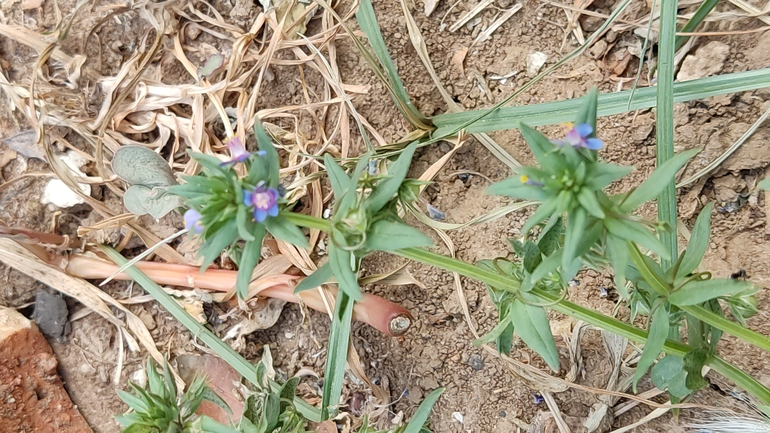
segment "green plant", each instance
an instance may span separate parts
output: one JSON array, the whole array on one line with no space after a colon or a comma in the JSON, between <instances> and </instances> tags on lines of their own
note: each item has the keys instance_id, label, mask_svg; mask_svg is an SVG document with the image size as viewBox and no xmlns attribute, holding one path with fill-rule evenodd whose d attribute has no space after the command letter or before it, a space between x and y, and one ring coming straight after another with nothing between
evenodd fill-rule
<instances>
[{"instance_id":1,"label":"green plant","mask_svg":"<svg viewBox=\"0 0 770 433\"><path fill-rule=\"evenodd\" d=\"M179 396L174 380L167 363L164 363L162 374L157 371L155 363L151 360L147 364L147 387L143 388L134 383L128 383L134 392L134 394L119 390L118 395L129 407L132 411L115 417L124 428L122 433L194 433L198 432L223 433L229 433L237 431L226 427L206 416L196 416L195 412L204 400L210 401L225 409L230 410L225 402L217 395L207 387L204 378L196 377L189 385L187 390Z\"/></svg>"},{"instance_id":2,"label":"green plant","mask_svg":"<svg viewBox=\"0 0 770 433\"><path fill-rule=\"evenodd\" d=\"M770 414L770 389L718 356L715 348L724 331L769 351L770 339L745 328L745 319L757 311L751 283L713 278L709 272L698 269L709 239L711 204L699 214L688 248L680 252L677 243L675 174L697 151L673 154L673 103L770 86L770 68L673 84L673 52L676 45L676 1L662 2L658 87L599 96L593 89L586 98L524 107L502 107L534 80L491 109L426 117L415 110L385 48L370 0L362 0L357 17L374 50L374 54L346 27L415 130L398 143L373 151L370 143L349 174L328 155L323 158L334 195L334 211L329 221L292 212L278 200L278 157L259 121L255 122L255 134L263 154L255 156L232 144L233 163L246 163L248 175L243 178L211 156L192 155L204 167L202 175L185 178L186 184L169 188L188 199L187 226L205 239L203 254L207 265L226 248L240 265L238 293L244 295L250 274L257 262L265 232L304 248L308 245L297 226L323 230L329 235L329 260L296 288L301 291L335 280L340 289L333 316L321 413L323 419L334 416L341 392L353 304L360 296L358 273L362 258L374 251L385 251L485 282L499 313L498 326L481 341L495 341L501 353L509 350L515 332L554 369L558 370L558 353L547 323L546 309L554 309L645 345L633 385L650 369L654 384L669 391L675 401L704 386L701 370L706 364L755 396ZM536 202L538 208L522 229L523 238L511 240L513 256L469 264L418 248L430 244L429 238L402 223L398 210L414 209L420 183L405 179L415 149L460 133L492 131L519 127L539 165L514 168L515 176L491 186L488 193ZM596 152L603 144L596 136L596 117L657 106L657 169L649 179L626 194L609 194L606 187L628 174L632 168L604 163ZM618 290L633 316L646 318L642 329L567 301L568 281L585 267L612 270ZM574 120L561 139L550 140L531 126L567 121ZM656 220L643 219L634 213L639 206L657 199L659 215ZM372 160L395 158L385 174L370 171ZM609 26L629 2L621 2L605 25ZM260 199L242 199L243 190L266 195ZM687 345L679 342L679 327L687 326ZM686 29L692 28L713 5L709 3ZM727 319L722 306L729 308L735 321ZM658 361L661 352L668 354Z\"/></svg>"},{"instance_id":3,"label":"green plant","mask_svg":"<svg viewBox=\"0 0 770 433\"><path fill-rule=\"evenodd\" d=\"M195 414L200 404L205 400L210 401L229 413L229 406L212 390L208 387L203 377L197 376L182 395L178 396L173 376L166 362L161 375L152 360L147 362L147 386L143 388L133 383L129 384L134 393L118 391L119 396L132 410L126 414L116 417L126 433L299 433L312 432L309 420L295 407L295 393L300 377L292 377L278 387L274 386L277 375L272 366L272 357L268 346L264 346L262 357L255 369L255 379L253 389L243 388L238 391L244 393L244 408L237 425L229 426L222 424L207 416L199 416ZM365 420L359 433L431 433L424 426L431 408L444 389L437 389L429 395L420 406L410 422L389 431L372 429Z\"/></svg>"}]
</instances>

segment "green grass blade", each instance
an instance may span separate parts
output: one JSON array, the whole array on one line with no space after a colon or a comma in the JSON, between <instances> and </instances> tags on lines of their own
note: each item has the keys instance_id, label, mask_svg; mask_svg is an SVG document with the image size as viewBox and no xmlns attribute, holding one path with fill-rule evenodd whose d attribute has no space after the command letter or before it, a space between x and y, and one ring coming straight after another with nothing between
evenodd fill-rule
<instances>
[{"instance_id":1,"label":"green grass blade","mask_svg":"<svg viewBox=\"0 0 770 433\"><path fill-rule=\"evenodd\" d=\"M356 15L360 28L366 35L373 50L375 55L383 67L390 86L391 95L401 110L406 111L405 116L414 126L423 129L429 129L430 125L430 121L424 116L419 111L412 103L400 77L393 61L388 52L383 38L370 0L362 0L359 5Z\"/></svg>"},{"instance_id":2,"label":"green grass blade","mask_svg":"<svg viewBox=\"0 0 770 433\"><path fill-rule=\"evenodd\" d=\"M330 332L322 398L322 419L329 419L337 414L345 374L348 349L349 344L354 300L342 290L338 290L338 294Z\"/></svg>"},{"instance_id":3,"label":"green grass blade","mask_svg":"<svg viewBox=\"0 0 770 433\"><path fill-rule=\"evenodd\" d=\"M582 98L523 106L501 108L465 128L470 133L494 131L517 128L523 123L529 126L547 125L573 121L582 103ZM770 87L770 68L709 77L673 84L674 103L684 102L763 88ZM630 103L631 90L599 95L597 115L602 117L632 111L652 108L656 106L656 86L636 90ZM485 110L479 110L460 113L451 113L435 116L431 119L438 128L433 134L434 137L442 137L450 135L459 126L475 118Z\"/></svg>"},{"instance_id":4,"label":"green grass blade","mask_svg":"<svg viewBox=\"0 0 770 433\"><path fill-rule=\"evenodd\" d=\"M686 33L693 32L713 9L718 4L719 0L705 0L699 7L690 19L680 31L681 32ZM676 36L675 51L679 50L686 42L690 36Z\"/></svg>"},{"instance_id":5,"label":"green grass blade","mask_svg":"<svg viewBox=\"0 0 770 433\"><path fill-rule=\"evenodd\" d=\"M661 4L660 33L658 47L658 77L656 110L656 128L657 138L656 151L657 167L661 166L674 156L674 62L676 35L677 0L663 0ZM667 223L673 230L660 232L660 238L669 251L670 259L661 259L661 263L664 268L668 268L677 258L678 253L677 240L676 182L672 179L658 195L658 219Z\"/></svg>"},{"instance_id":6,"label":"green grass blade","mask_svg":"<svg viewBox=\"0 0 770 433\"><path fill-rule=\"evenodd\" d=\"M145 274L135 266L131 266L124 271L139 284L194 335L212 349L240 374L246 379L256 385L255 367L229 346L196 320L178 303ZM300 399L295 397L294 402L296 408L304 417L313 422L320 422L321 418L319 410ZM122 255L110 247L102 245L101 250L112 260L120 266L128 261ZM280 389L280 385L271 381L271 389L277 393Z\"/></svg>"},{"instance_id":7,"label":"green grass blade","mask_svg":"<svg viewBox=\"0 0 770 433\"><path fill-rule=\"evenodd\" d=\"M438 388L433 391L424 399L402 433L419 433L425 424L432 409L440 395L444 392L445 388Z\"/></svg>"}]
</instances>

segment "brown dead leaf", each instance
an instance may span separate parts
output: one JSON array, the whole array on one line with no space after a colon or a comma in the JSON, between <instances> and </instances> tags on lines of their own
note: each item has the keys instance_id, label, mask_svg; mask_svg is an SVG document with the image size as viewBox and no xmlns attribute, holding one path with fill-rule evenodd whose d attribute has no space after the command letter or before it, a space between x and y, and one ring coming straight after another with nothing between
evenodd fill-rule
<instances>
[{"instance_id":1,"label":"brown dead leaf","mask_svg":"<svg viewBox=\"0 0 770 433\"><path fill-rule=\"evenodd\" d=\"M433 13L433 12L436 8L439 2L439 0L425 0L424 3L424 12L427 18L428 17Z\"/></svg>"},{"instance_id":2,"label":"brown dead leaf","mask_svg":"<svg viewBox=\"0 0 770 433\"><path fill-rule=\"evenodd\" d=\"M3 154L0 154L0 169L4 168L9 162L14 160L17 156L17 152L13 150L9 150L7 151L1 153Z\"/></svg>"},{"instance_id":3,"label":"brown dead leaf","mask_svg":"<svg viewBox=\"0 0 770 433\"><path fill-rule=\"evenodd\" d=\"M452 57L451 62L454 67L460 72L461 76L465 76L464 68L463 64L468 52L468 47L464 47L456 52Z\"/></svg>"},{"instance_id":4,"label":"brown dead leaf","mask_svg":"<svg viewBox=\"0 0 770 433\"><path fill-rule=\"evenodd\" d=\"M332 420L328 420L321 423L315 425L315 426L317 433L337 433L337 429L335 424Z\"/></svg>"}]
</instances>

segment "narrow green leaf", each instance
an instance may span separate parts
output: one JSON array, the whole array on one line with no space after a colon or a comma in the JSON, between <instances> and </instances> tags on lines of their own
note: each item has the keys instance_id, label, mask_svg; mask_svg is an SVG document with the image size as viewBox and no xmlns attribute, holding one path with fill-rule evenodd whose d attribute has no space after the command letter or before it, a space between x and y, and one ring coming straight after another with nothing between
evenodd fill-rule
<instances>
[{"instance_id":1,"label":"narrow green leaf","mask_svg":"<svg viewBox=\"0 0 770 433\"><path fill-rule=\"evenodd\" d=\"M502 312L499 312L500 316L498 324L488 333L481 337L473 341L473 345L477 346L489 343L493 341L498 340L501 336L505 334L509 327L513 331L512 319L512 315L510 311L504 317Z\"/></svg>"},{"instance_id":2,"label":"narrow green leaf","mask_svg":"<svg viewBox=\"0 0 770 433\"><path fill-rule=\"evenodd\" d=\"M488 195L504 196L514 198L525 200L545 200L548 196L541 187L523 184L520 179L520 176L514 176L495 183L485 188L484 193Z\"/></svg>"},{"instance_id":3,"label":"narrow green leaf","mask_svg":"<svg viewBox=\"0 0 770 433\"><path fill-rule=\"evenodd\" d=\"M297 386L298 386L300 381L300 377L295 376L288 379L286 383L282 387L279 394L281 399L281 407L280 411L283 412L293 400L295 396Z\"/></svg>"},{"instance_id":4,"label":"narrow green leaf","mask_svg":"<svg viewBox=\"0 0 770 433\"><path fill-rule=\"evenodd\" d=\"M554 217L553 215L557 208L558 204L558 200L548 200L539 206L537 210L530 217L525 223L521 230L521 233L526 236L535 226L544 220L549 217Z\"/></svg>"},{"instance_id":5,"label":"narrow green leaf","mask_svg":"<svg viewBox=\"0 0 770 433\"><path fill-rule=\"evenodd\" d=\"M131 394L121 390L116 390L117 393L120 399L128 405L132 409L138 412L147 412L149 408L143 400Z\"/></svg>"},{"instance_id":6,"label":"narrow green leaf","mask_svg":"<svg viewBox=\"0 0 770 433\"><path fill-rule=\"evenodd\" d=\"M360 157L354 169L350 179L350 189L349 193L342 197L340 201L337 203L333 220L338 221L345 217L356 199L355 191L358 185L359 180L363 171L367 166L372 154L371 152L368 152Z\"/></svg>"},{"instance_id":7,"label":"narrow green leaf","mask_svg":"<svg viewBox=\"0 0 770 433\"><path fill-rule=\"evenodd\" d=\"M264 222L267 229L273 236L300 248L309 248L309 244L307 238L297 226L287 221L284 215L279 214L277 217L268 217Z\"/></svg>"},{"instance_id":8,"label":"narrow green leaf","mask_svg":"<svg viewBox=\"0 0 770 433\"><path fill-rule=\"evenodd\" d=\"M224 178L231 176L221 165L221 160L213 156L199 153L192 153L191 151L190 155L196 162L200 164L209 175Z\"/></svg>"},{"instance_id":9,"label":"narrow green leaf","mask_svg":"<svg viewBox=\"0 0 770 433\"><path fill-rule=\"evenodd\" d=\"M750 290L752 286L751 282L728 279L711 279L709 280L698 280L690 281L674 292L670 294L668 298L671 303L678 306L685 306L698 305L715 298L730 296L745 291Z\"/></svg>"},{"instance_id":10,"label":"narrow green leaf","mask_svg":"<svg viewBox=\"0 0 770 433\"><path fill-rule=\"evenodd\" d=\"M363 298L357 281L357 277L351 267L351 261L352 255L351 253L331 244L329 248L329 259L328 263L332 270L334 275L338 281L340 292L343 292L356 301L359 301Z\"/></svg>"},{"instance_id":11,"label":"narrow green leaf","mask_svg":"<svg viewBox=\"0 0 770 433\"><path fill-rule=\"evenodd\" d=\"M324 163L329 180L331 184L334 195L335 202L339 203L343 196L347 193L351 186L351 180L344 171L334 160L328 153L324 155Z\"/></svg>"},{"instance_id":12,"label":"narrow green leaf","mask_svg":"<svg viewBox=\"0 0 770 433\"><path fill-rule=\"evenodd\" d=\"M370 0L362 0L359 5L356 12L356 17L359 25L368 38L375 55L384 68L386 74L389 82L389 88L392 97L405 118L416 127L424 129L430 124L429 120L425 118L413 104L408 95L394 63L389 54L380 30L380 26L376 19L375 13Z\"/></svg>"},{"instance_id":13,"label":"narrow green leaf","mask_svg":"<svg viewBox=\"0 0 770 433\"><path fill-rule=\"evenodd\" d=\"M759 188L763 190L770 190L770 177L768 177L760 182L758 185Z\"/></svg>"},{"instance_id":14,"label":"narrow green leaf","mask_svg":"<svg viewBox=\"0 0 770 433\"><path fill-rule=\"evenodd\" d=\"M588 213L593 216L599 219L605 219L605 214L594 192L588 188L583 188L580 192L577 197L579 202Z\"/></svg>"},{"instance_id":15,"label":"narrow green leaf","mask_svg":"<svg viewBox=\"0 0 770 433\"><path fill-rule=\"evenodd\" d=\"M430 393L422 402L406 426L402 433L420 433L428 418L433 407L440 396L445 390L444 388L437 388Z\"/></svg>"},{"instance_id":16,"label":"narrow green leaf","mask_svg":"<svg viewBox=\"0 0 770 433\"><path fill-rule=\"evenodd\" d=\"M417 229L397 222L384 220L380 220L373 223L367 232L367 238L363 248L370 251L384 251L391 252L402 248L419 247L427 247L433 245L433 240L428 236Z\"/></svg>"},{"instance_id":17,"label":"narrow green leaf","mask_svg":"<svg viewBox=\"0 0 770 433\"><path fill-rule=\"evenodd\" d=\"M328 419L336 415L342 390L346 367L346 363L349 343L354 300L343 291L339 290L337 298L330 332L322 398L322 419Z\"/></svg>"},{"instance_id":18,"label":"narrow green leaf","mask_svg":"<svg viewBox=\"0 0 770 433\"><path fill-rule=\"evenodd\" d=\"M549 221L550 227L547 226L544 231L540 236L538 240L537 245L543 255L547 256L551 255L554 251L560 247L561 238L564 231L564 225L561 218L556 218L552 221Z\"/></svg>"},{"instance_id":19,"label":"narrow green leaf","mask_svg":"<svg viewBox=\"0 0 770 433\"><path fill-rule=\"evenodd\" d=\"M326 283L331 279L333 274L332 269L329 263L325 263L313 273L301 281L295 288L294 292L297 293L318 287Z\"/></svg>"},{"instance_id":20,"label":"narrow green leaf","mask_svg":"<svg viewBox=\"0 0 770 433\"><path fill-rule=\"evenodd\" d=\"M272 140L263 127L261 119L255 115L254 122L254 133L258 143L258 148L266 153L262 157L266 163L268 182L268 186L275 188L279 186L279 178L280 162L278 154L272 142Z\"/></svg>"},{"instance_id":21,"label":"narrow green leaf","mask_svg":"<svg viewBox=\"0 0 770 433\"><path fill-rule=\"evenodd\" d=\"M684 33L689 33L694 32L699 25L703 22L706 17L712 10L718 4L719 0L704 0L692 16L679 32ZM690 36L686 36L676 36L676 44L673 50L678 51L686 42Z\"/></svg>"},{"instance_id":22,"label":"narrow green leaf","mask_svg":"<svg viewBox=\"0 0 770 433\"><path fill-rule=\"evenodd\" d=\"M650 175L648 179L630 193L622 203L620 207L624 212L629 212L634 210L643 204L654 199L669 183L673 181L678 170L693 156L699 152L699 149L692 149L678 154L661 165Z\"/></svg>"},{"instance_id":23,"label":"narrow green leaf","mask_svg":"<svg viewBox=\"0 0 770 433\"><path fill-rule=\"evenodd\" d=\"M564 249L562 249L555 252L549 256L543 259L541 263L529 277L528 279L533 283L545 278L549 274L557 269L562 262L563 253ZM526 290L522 285L522 290L528 291ZM533 286L529 286L530 289Z\"/></svg>"},{"instance_id":24,"label":"narrow green leaf","mask_svg":"<svg viewBox=\"0 0 770 433\"><path fill-rule=\"evenodd\" d=\"M527 346L540 355L554 372L559 372L559 356L545 311L542 307L529 305L517 300L511 306L513 313L512 319L516 333L520 336Z\"/></svg>"},{"instance_id":25,"label":"narrow green leaf","mask_svg":"<svg viewBox=\"0 0 770 433\"><path fill-rule=\"evenodd\" d=\"M562 257L562 268L567 268L569 265L576 257L578 246L585 233L587 215L585 210L581 208L577 208L569 216L566 229L565 240Z\"/></svg>"},{"instance_id":26,"label":"narrow green leaf","mask_svg":"<svg viewBox=\"0 0 770 433\"><path fill-rule=\"evenodd\" d=\"M650 250L662 258L670 258L667 250L657 237L639 223L627 220L605 219L604 222L605 227L614 235L631 242L634 242Z\"/></svg>"},{"instance_id":27,"label":"narrow green leaf","mask_svg":"<svg viewBox=\"0 0 770 433\"><path fill-rule=\"evenodd\" d=\"M608 186L613 182L624 177L633 171L633 167L627 166L620 166L612 164L598 162L594 164L595 170L588 178L586 185L595 191L602 190Z\"/></svg>"},{"instance_id":28,"label":"narrow green leaf","mask_svg":"<svg viewBox=\"0 0 770 433\"><path fill-rule=\"evenodd\" d=\"M595 137L598 100L598 93L596 87L591 87L587 95L582 98L582 104L578 112L578 114L575 120L575 124L581 124L583 123L588 124L593 128L594 132L593 137Z\"/></svg>"},{"instance_id":29,"label":"narrow green leaf","mask_svg":"<svg viewBox=\"0 0 770 433\"><path fill-rule=\"evenodd\" d=\"M248 290L252 274L259 261L262 247L262 243L265 233L265 229L263 225L259 224L254 224L251 233L255 240L246 242L240 259L236 285L236 290L237 294L240 299L245 299L248 294Z\"/></svg>"},{"instance_id":30,"label":"narrow green leaf","mask_svg":"<svg viewBox=\"0 0 770 433\"><path fill-rule=\"evenodd\" d=\"M417 146L417 142L414 142L405 148L397 160L388 167L388 178L381 180L366 201L366 204L372 214L376 213L395 195L405 178L410 167L413 156Z\"/></svg>"},{"instance_id":31,"label":"narrow green leaf","mask_svg":"<svg viewBox=\"0 0 770 433\"><path fill-rule=\"evenodd\" d=\"M171 372L166 358L164 358L164 364L163 366L165 382L168 390L168 395L173 398L177 395L177 389L176 384L174 381L174 377Z\"/></svg>"},{"instance_id":32,"label":"narrow green leaf","mask_svg":"<svg viewBox=\"0 0 770 433\"><path fill-rule=\"evenodd\" d=\"M696 270L702 259L709 245L711 214L714 204L712 201L705 206L699 215L693 228L690 240L687 248L683 255L683 258L680 264L677 272L677 276L685 276Z\"/></svg>"},{"instance_id":33,"label":"narrow green leaf","mask_svg":"<svg viewBox=\"0 0 770 433\"><path fill-rule=\"evenodd\" d=\"M255 239L249 231L249 224L251 217L247 207L243 205L239 205L236 216L236 221L238 230L238 234L243 240L248 241L254 241Z\"/></svg>"},{"instance_id":34,"label":"narrow green leaf","mask_svg":"<svg viewBox=\"0 0 770 433\"><path fill-rule=\"evenodd\" d=\"M163 398L167 398L169 395L167 387L164 380L158 372L153 361L148 360L147 365L145 370L147 375L147 379L148 387L150 393L157 395Z\"/></svg>"},{"instance_id":35,"label":"narrow green leaf","mask_svg":"<svg viewBox=\"0 0 770 433\"><path fill-rule=\"evenodd\" d=\"M612 266L614 273L614 281L618 291L625 300L629 299L630 295L626 289L626 269L628 265L628 254L625 240L612 236L608 236L606 239L606 250L608 258Z\"/></svg>"},{"instance_id":36,"label":"narrow green leaf","mask_svg":"<svg viewBox=\"0 0 770 433\"><path fill-rule=\"evenodd\" d=\"M668 335L670 326L669 322L668 311L664 305L660 305L653 311L652 320L649 331L649 335L634 375L633 382L634 393L636 393L636 387L640 379L645 375L660 353L664 346Z\"/></svg>"},{"instance_id":37,"label":"narrow green leaf","mask_svg":"<svg viewBox=\"0 0 770 433\"><path fill-rule=\"evenodd\" d=\"M550 172L553 172L563 167L555 153L553 153L555 146L548 138L538 131L522 123L520 129L522 136L528 144L535 158L543 169Z\"/></svg>"},{"instance_id":38,"label":"narrow green leaf","mask_svg":"<svg viewBox=\"0 0 770 433\"><path fill-rule=\"evenodd\" d=\"M216 234L207 240L201 248L199 254L202 256L203 260L200 268L202 272L217 258L224 249L232 244L236 240L238 232L236 220L232 219L224 224L216 233Z\"/></svg>"},{"instance_id":39,"label":"narrow green leaf","mask_svg":"<svg viewBox=\"0 0 770 433\"><path fill-rule=\"evenodd\" d=\"M522 123L532 126L556 124L573 121L576 113L583 101L577 98L560 101L516 106L501 107L465 128L468 133L486 132L518 128ZM770 68L734 73L675 83L673 96L675 103L707 98L715 96L753 90L770 86ZM608 93L599 95L597 116L607 116L655 107L657 87L652 87ZM481 109L456 113L449 113L433 116L432 121L439 128L432 134L435 138L445 136L461 126L485 113L489 109Z\"/></svg>"},{"instance_id":40,"label":"narrow green leaf","mask_svg":"<svg viewBox=\"0 0 770 433\"><path fill-rule=\"evenodd\" d=\"M202 395L204 400L212 403L222 409L227 413L232 415L232 411L230 407L217 393L207 386L206 386L203 391Z\"/></svg>"}]
</instances>

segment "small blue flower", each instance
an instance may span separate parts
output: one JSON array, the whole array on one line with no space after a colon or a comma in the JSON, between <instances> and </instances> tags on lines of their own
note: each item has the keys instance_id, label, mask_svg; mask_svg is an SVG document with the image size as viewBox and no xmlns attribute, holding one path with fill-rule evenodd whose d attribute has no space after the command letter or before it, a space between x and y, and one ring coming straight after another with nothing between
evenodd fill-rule
<instances>
[{"instance_id":1,"label":"small blue flower","mask_svg":"<svg viewBox=\"0 0 770 433\"><path fill-rule=\"evenodd\" d=\"M232 159L224 162L219 165L223 166L234 165L240 162L244 162L245 161L254 154L261 156L267 155L265 151L259 151L252 153L247 151L243 142L240 137L233 137L226 142L226 145L230 151Z\"/></svg>"},{"instance_id":2,"label":"small blue flower","mask_svg":"<svg viewBox=\"0 0 770 433\"><path fill-rule=\"evenodd\" d=\"M280 196L278 190L264 186L264 182L260 182L254 191L244 191L244 197L243 201L246 206L254 207L253 215L256 221L260 223L264 221L269 216L273 217L277 216L279 212L278 199Z\"/></svg>"},{"instance_id":3,"label":"small blue flower","mask_svg":"<svg viewBox=\"0 0 770 433\"><path fill-rule=\"evenodd\" d=\"M544 399L540 394L536 393L534 394L533 395L533 400L534 404L538 405L542 404L545 400Z\"/></svg>"},{"instance_id":4,"label":"small blue flower","mask_svg":"<svg viewBox=\"0 0 770 433\"><path fill-rule=\"evenodd\" d=\"M592 126L584 123L576 125L569 123L565 125L565 139L552 141L553 143L561 146L565 145L569 145L575 148L586 148L592 150L598 150L604 147L604 142L597 138L588 138L593 132Z\"/></svg>"},{"instance_id":5,"label":"small blue flower","mask_svg":"<svg viewBox=\"0 0 770 433\"><path fill-rule=\"evenodd\" d=\"M199 212L191 208L186 211L183 217L185 222L185 228L196 234L200 234L203 230L203 226L200 220L202 216Z\"/></svg>"}]
</instances>

